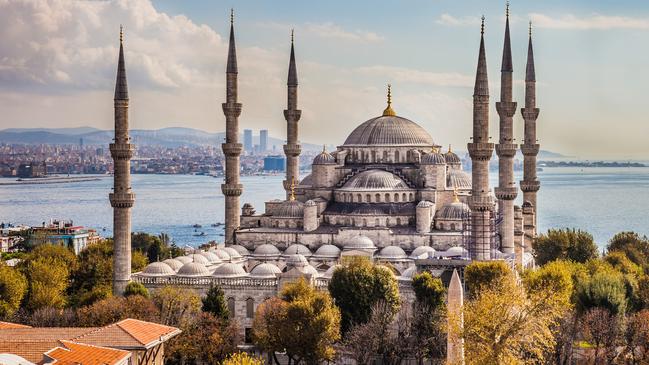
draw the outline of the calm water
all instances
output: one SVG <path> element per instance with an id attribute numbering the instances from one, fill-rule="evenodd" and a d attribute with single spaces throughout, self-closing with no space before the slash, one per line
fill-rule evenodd
<path id="1" fill-rule="evenodd" d="M 539 194 L 539 224 L 542 231 L 555 227 L 573 227 L 585 229 L 593 234 L 598 243 L 603 244 L 615 233 L 624 230 L 633 230 L 649 236 L 649 168 L 547 168 L 538 174 L 543 186 Z M 132 175 L 132 185 L 137 198 L 133 211 L 133 230 L 156 234 L 163 232 L 168 233 L 178 245 L 195 245 L 211 240 L 222 240 L 222 227 L 210 227 L 212 223 L 223 222 L 223 197 L 220 191 L 221 179 L 203 176 L 167 175 Z M 53 218 L 72 219 L 77 224 L 94 227 L 103 235 L 111 235 L 112 213 L 107 197 L 112 184 L 112 178 L 108 177 L 97 181 L 57 184 L 0 186 L 0 222 L 21 223 L 35 225 Z M 244 192 L 241 202 L 252 202 L 258 212 L 263 212 L 263 201 L 284 196 L 281 184 L 283 176 L 242 177 Z M 192 224 L 201 224 L 203 228 L 193 229 Z M 492 174 L 492 187 L 497 177 Z M 205 236 L 194 236 L 200 232 L 205 232 Z"/>

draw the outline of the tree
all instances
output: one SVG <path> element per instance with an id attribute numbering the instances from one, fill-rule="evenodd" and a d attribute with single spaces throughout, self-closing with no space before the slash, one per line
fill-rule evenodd
<path id="1" fill-rule="evenodd" d="M 112 295 L 113 250 L 112 241 L 103 240 L 95 244 L 91 245 L 81 252 L 78 257 L 78 264 L 71 273 L 70 277 L 71 281 L 68 291 L 70 295 L 70 301 L 72 306 L 84 306 L 89 305 L 99 300 L 107 298 Z"/>
<path id="2" fill-rule="evenodd" d="M 629 316 L 624 334 L 626 346 L 625 349 L 625 353 L 631 364 L 645 364 L 649 358 L 649 311 L 643 310 Z"/>
<path id="3" fill-rule="evenodd" d="M 155 291 L 152 297 L 153 301 L 160 313 L 160 322 L 163 324 L 176 327 L 181 327 L 192 322 L 197 318 L 201 311 L 201 301 L 199 296 L 192 290 L 174 286 L 167 286 Z"/>
<path id="4" fill-rule="evenodd" d="M 66 308 L 62 309 L 49 307 L 43 307 L 33 311 L 31 314 L 24 312 L 19 321 L 20 323 L 24 323 L 33 327 L 71 327 L 78 326 L 77 314 L 72 308 Z"/>
<path id="5" fill-rule="evenodd" d="M 640 237 L 636 232 L 620 232 L 613 236 L 606 249 L 610 252 L 621 252 L 636 264 L 646 269 L 649 263 L 649 239 L 645 236 Z"/>
<path id="6" fill-rule="evenodd" d="M 131 266 L 131 270 L 134 272 L 139 272 L 143 270 L 147 265 L 149 262 L 147 258 L 142 252 L 136 251 L 132 251 Z"/>
<path id="7" fill-rule="evenodd" d="M 238 352 L 231 355 L 219 364 L 221 365 L 264 365 L 263 360 L 259 357 L 255 357 L 246 353 L 242 352 Z"/>
<path id="8" fill-rule="evenodd" d="M 125 288 L 124 296 L 127 297 L 134 295 L 138 295 L 148 299 L 150 296 L 148 289 L 142 284 L 137 282 L 129 282 Z"/>
<path id="9" fill-rule="evenodd" d="M 211 284 L 205 297 L 201 299 L 202 303 L 202 312 L 208 312 L 215 316 L 215 317 L 220 318 L 227 320 L 229 317 L 229 310 L 225 298 L 224 293 L 220 286 Z"/>
<path id="10" fill-rule="evenodd" d="M 488 288 L 500 286 L 501 281 L 508 279 L 512 274 L 511 270 L 504 261 L 484 261 L 486 262 L 475 261 L 466 267 L 465 272 L 465 282 L 468 288 L 469 294 L 470 297 L 476 293 Z"/>
<path id="11" fill-rule="evenodd" d="M 599 269 L 589 276 L 584 278 L 577 283 L 575 292 L 577 309 L 582 313 L 596 307 L 604 308 L 614 314 L 623 314 L 626 309 L 626 290 L 624 282 L 624 278 L 622 274 L 612 269 Z"/>
<path id="12" fill-rule="evenodd" d="M 0 319 L 9 319 L 19 309 L 20 304 L 26 293 L 27 289 L 27 282 L 25 276 L 18 270 L 0 263 Z"/>
<path id="13" fill-rule="evenodd" d="M 440 278 L 434 277 L 430 272 L 426 271 L 415 275 L 412 279 L 412 286 L 416 297 L 416 301 L 421 305 L 427 307 L 431 311 L 439 309 L 444 305 L 446 290 Z"/>
<path id="14" fill-rule="evenodd" d="M 157 308 L 151 300 L 140 295 L 132 295 L 127 297 L 112 297 L 98 301 L 90 305 L 82 307 L 77 310 L 79 325 L 84 326 L 93 327 L 104 326 L 128 318 L 133 318 L 146 321 L 159 322 L 159 312 Z"/>
<path id="15" fill-rule="evenodd" d="M 385 301 L 395 314 L 400 306 L 400 301 L 396 279 L 390 270 L 382 266 L 375 265 L 365 258 L 354 257 L 344 266 L 335 271 L 329 283 L 329 291 L 334 299 L 336 304 L 340 308 L 342 316 L 342 330 L 344 334 L 353 324 L 366 323 L 370 317 L 372 306 L 380 301 Z"/>
<path id="16" fill-rule="evenodd" d="M 61 309 L 67 304 L 66 290 L 68 285 L 69 277 L 69 271 L 64 262 L 60 261 L 53 257 L 38 257 L 29 259 L 24 268 L 24 272 L 27 278 L 28 286 L 28 290 L 26 300 L 26 307 L 30 310 L 34 310 L 45 307 L 51 307 Z"/>
<path id="17" fill-rule="evenodd" d="M 547 233 L 539 236 L 534 240 L 532 245 L 535 258 L 537 264 L 542 265 L 553 260 L 562 259 L 583 263 L 593 258 L 596 258 L 598 254 L 598 249 L 591 234 L 580 230 L 570 229 L 550 229 Z"/>
<path id="18" fill-rule="evenodd" d="M 584 335 L 584 339 L 590 343 L 594 348 L 594 352 L 595 364 L 601 363 L 612 364 L 617 356 L 616 348 L 621 334 L 621 317 L 604 308 L 591 308 L 583 317 L 582 322 L 582 331 Z"/>
<path id="19" fill-rule="evenodd" d="M 275 300 L 271 299 L 263 303 L 259 307 L 253 323 L 253 340 L 260 348 L 272 353 L 284 351 L 289 358 L 289 364 L 293 361 L 296 365 L 301 363 L 316 364 L 326 360 L 333 360 L 335 352 L 332 344 L 340 339 L 340 313 L 328 293 L 316 290 L 302 278 L 295 282 L 287 284 L 280 294 L 281 298 Z"/>

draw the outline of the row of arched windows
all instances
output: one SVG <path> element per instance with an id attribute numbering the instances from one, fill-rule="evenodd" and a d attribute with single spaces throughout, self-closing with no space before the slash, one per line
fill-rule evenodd
<path id="1" fill-rule="evenodd" d="M 387 203 L 394 202 L 405 202 L 414 201 L 415 197 L 413 192 L 407 193 L 406 192 L 400 193 L 383 193 L 385 194 L 377 193 L 368 193 L 364 194 L 360 193 L 350 193 L 339 192 L 337 195 L 337 200 L 342 202 L 357 203 L 378 203 L 383 202 Z"/>
<path id="2" fill-rule="evenodd" d="M 411 217 L 408 218 L 404 217 L 389 218 L 391 217 L 370 219 L 366 218 L 335 217 L 329 216 L 325 216 L 324 221 L 332 225 L 347 226 L 366 227 L 373 226 L 377 227 L 390 226 L 394 226 L 411 225 L 415 224 L 415 219 Z M 373 223 L 373 225 L 369 224 Z"/>
<path id="3" fill-rule="evenodd" d="M 368 151 L 366 150 L 355 150 L 350 153 L 347 158 L 349 162 L 374 163 L 390 163 L 407 162 L 405 157 L 407 157 L 406 154 L 402 154 L 399 150 L 395 150 L 391 157 L 387 151 L 382 151 L 382 152 L 375 150 Z"/>

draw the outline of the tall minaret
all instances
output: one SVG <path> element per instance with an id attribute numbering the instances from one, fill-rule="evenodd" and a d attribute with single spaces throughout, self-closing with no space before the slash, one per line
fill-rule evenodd
<path id="1" fill-rule="evenodd" d="M 472 260 L 491 260 L 491 247 L 493 239 L 493 231 L 492 220 L 494 212 L 494 198 L 489 185 L 489 161 L 493 153 L 494 144 L 489 142 L 489 93 L 484 38 L 484 16 L 482 16 L 481 37 L 473 100 L 473 141 L 467 145 L 472 162 L 472 194 L 469 200 L 469 205 L 471 209 L 471 241 L 469 249 Z"/>
<path id="2" fill-rule="evenodd" d="M 243 186 L 239 183 L 240 167 L 239 157 L 243 148 L 242 144 L 238 142 L 239 136 L 238 118 L 241 114 L 242 104 L 238 102 L 238 86 L 237 77 L 238 75 L 233 23 L 233 11 L 231 11 L 231 22 L 228 54 L 226 72 L 226 102 L 221 105 L 226 119 L 226 141 L 222 145 L 222 149 L 225 156 L 225 183 L 221 185 L 221 189 L 225 197 L 225 243 L 234 243 L 234 231 L 240 226 L 239 205 L 239 198 L 243 190 Z"/>
<path id="3" fill-rule="evenodd" d="M 509 2 L 506 7 L 506 22 L 502 60 L 501 73 L 500 102 L 496 102 L 496 108 L 500 118 L 499 143 L 495 146 L 499 161 L 499 186 L 495 188 L 495 194 L 498 199 L 499 211 L 503 221 L 500 226 L 501 252 L 509 254 L 514 253 L 514 200 L 517 195 L 517 188 L 514 181 L 513 167 L 514 157 L 518 146 L 513 143 L 513 117 L 516 111 L 517 103 L 512 101 L 513 72 L 509 24 Z"/>
<path id="4" fill-rule="evenodd" d="M 114 141 L 109 147 L 114 163 L 114 183 L 113 192 L 108 195 L 114 212 L 113 229 L 114 252 L 113 289 L 114 295 L 123 295 L 125 289 L 130 280 L 131 272 L 131 208 L 134 204 L 135 196 L 131 191 L 130 180 L 130 161 L 134 152 L 134 146 L 130 144 L 128 111 L 129 101 L 123 49 L 123 33 L 120 26 L 120 44 L 114 101 Z"/>
<path id="5" fill-rule="evenodd" d="M 537 171 L 536 160 L 540 146 L 537 142 L 536 131 L 536 121 L 539 114 L 539 108 L 536 107 L 535 72 L 532 42 L 531 23 L 530 21 L 528 52 L 527 59 L 525 85 L 525 107 L 521 111 L 524 121 L 524 142 L 521 146 L 521 150 L 524 157 L 524 172 L 523 179 L 520 183 L 523 194 L 523 200 L 532 204 L 534 211 L 534 217 L 537 217 L 537 193 L 540 188 L 540 182 L 537 178 L 536 171 Z"/>
<path id="6" fill-rule="evenodd" d="M 298 122 L 301 116 L 301 110 L 297 109 L 297 101 L 298 97 L 297 93 L 298 83 L 294 47 L 294 35 L 292 30 L 291 37 L 291 46 L 287 86 L 287 109 L 283 111 L 287 124 L 287 142 L 283 147 L 286 157 L 286 179 L 283 183 L 287 199 L 290 197 L 290 187 L 292 183 L 299 180 L 299 156 L 301 152 L 301 146 L 298 140 Z"/>

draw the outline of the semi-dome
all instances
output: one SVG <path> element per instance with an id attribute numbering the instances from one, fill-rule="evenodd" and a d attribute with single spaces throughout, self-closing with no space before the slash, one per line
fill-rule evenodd
<path id="1" fill-rule="evenodd" d="M 291 254 L 293 255 L 288 256 L 286 260 L 286 265 L 289 267 L 303 267 L 309 265 L 308 261 L 307 261 L 306 257 L 300 254 Z"/>
<path id="2" fill-rule="evenodd" d="M 191 277 L 202 276 L 206 276 L 210 275 L 210 271 L 206 267 L 206 266 L 200 263 L 195 262 L 191 262 L 183 265 L 179 270 L 177 274 L 180 276 L 187 276 Z"/>
<path id="3" fill-rule="evenodd" d="M 302 202 L 295 200 L 289 200 L 280 204 L 276 209 L 273 215 L 276 217 L 287 218 L 303 218 L 304 205 Z"/>
<path id="4" fill-rule="evenodd" d="M 381 249 L 379 253 L 377 254 L 377 258 L 387 260 L 399 260 L 407 258 L 405 251 L 401 248 L 397 246 L 388 246 L 382 249 Z"/>
<path id="5" fill-rule="evenodd" d="M 344 245 L 344 249 L 348 250 L 361 249 L 377 249 L 373 242 L 369 237 L 362 235 L 358 235 L 353 237 L 348 241 Z"/>
<path id="6" fill-rule="evenodd" d="M 161 262 L 154 262 L 147 265 L 142 272 L 142 275 L 149 276 L 168 276 L 175 275 L 175 270 L 165 263 Z"/>
<path id="7" fill-rule="evenodd" d="M 421 158 L 420 164 L 423 165 L 442 165 L 446 164 L 446 160 L 443 154 L 442 154 L 438 152 L 429 152 L 431 153 L 424 154 Z"/>
<path id="8" fill-rule="evenodd" d="M 223 278 L 238 277 L 242 277 L 248 275 L 247 273 L 241 264 L 233 263 L 228 262 L 221 265 L 216 268 L 212 274 L 212 276 L 217 277 Z"/>
<path id="9" fill-rule="evenodd" d="M 343 188 L 345 189 L 364 190 L 362 189 L 371 190 L 390 190 L 407 189 L 409 188 L 405 181 L 391 172 L 376 169 L 372 169 L 357 174 L 344 184 Z"/>
<path id="10" fill-rule="evenodd" d="M 436 256 L 443 257 L 467 257 L 469 256 L 469 252 L 464 248 L 459 246 L 454 246 L 449 248 L 445 251 L 438 252 L 437 251 Z"/>
<path id="11" fill-rule="evenodd" d="M 268 258 L 277 257 L 280 255 L 280 252 L 277 248 L 277 247 L 271 244 L 263 244 L 259 246 L 254 250 L 253 256 L 256 257 Z"/>
<path id="12" fill-rule="evenodd" d="M 163 261 L 161 261 L 171 267 L 174 271 L 178 271 L 183 264 L 184 263 L 179 260 L 175 259 L 167 259 Z"/>
<path id="13" fill-rule="evenodd" d="M 178 256 L 173 259 L 180 261 L 183 265 L 184 264 L 188 263 L 193 262 L 193 259 L 187 256 Z"/>
<path id="14" fill-rule="evenodd" d="M 250 276 L 260 278 L 275 278 L 277 274 L 281 274 L 281 270 L 275 265 L 268 263 L 261 263 L 253 268 L 251 272 L 250 271 Z"/>
<path id="15" fill-rule="evenodd" d="M 356 127 L 346 139 L 344 146 L 388 145 L 405 145 L 430 146 L 434 144 L 432 138 L 426 130 L 413 121 L 398 116 L 384 115 L 369 120 Z"/>
<path id="16" fill-rule="evenodd" d="M 310 250 L 304 245 L 300 244 L 293 244 L 286 248 L 287 249 L 283 252 L 283 256 L 287 256 L 292 255 L 299 254 L 305 257 L 309 257 L 313 255 L 312 254 Z"/>
<path id="17" fill-rule="evenodd" d="M 419 202 L 416 207 L 419 208 L 429 208 L 434 206 L 434 205 L 431 201 L 425 200 L 423 200 Z"/>
<path id="18" fill-rule="evenodd" d="M 471 176 L 467 173 L 461 170 L 453 169 L 449 169 L 447 176 L 447 180 L 446 184 L 449 189 L 471 189 L 472 185 L 472 180 Z"/>
<path id="19" fill-rule="evenodd" d="M 330 244 L 324 244 L 317 249 L 313 256 L 313 257 L 322 258 L 338 258 L 340 255 L 340 250 L 337 246 Z"/>
<path id="20" fill-rule="evenodd" d="M 409 257 L 412 259 L 415 259 L 424 254 L 434 254 L 435 250 L 433 247 L 427 246 L 417 246 L 411 253 Z"/>
<path id="21" fill-rule="evenodd" d="M 207 266 L 211 264 L 211 262 L 202 254 L 192 254 L 188 257 L 191 258 L 194 263 L 198 263 Z"/>
<path id="22" fill-rule="evenodd" d="M 435 213 L 435 219 L 450 220 L 462 220 L 468 218 L 470 213 L 470 209 L 468 205 L 458 201 L 454 201 L 456 202 L 449 203 L 445 205 Z"/>
<path id="23" fill-rule="evenodd" d="M 313 161 L 313 165 L 335 165 L 336 161 L 334 157 L 330 154 L 324 150 L 316 156 Z"/>
<path id="24" fill-rule="evenodd" d="M 250 255 L 250 252 L 244 247 L 240 245 L 234 244 L 236 245 L 231 245 L 224 248 L 223 249 L 225 250 L 230 254 L 231 258 L 238 258 L 248 256 Z M 239 254 L 239 257 L 236 257 L 236 256 L 235 252 Z"/>

